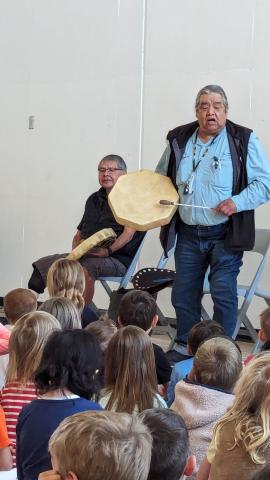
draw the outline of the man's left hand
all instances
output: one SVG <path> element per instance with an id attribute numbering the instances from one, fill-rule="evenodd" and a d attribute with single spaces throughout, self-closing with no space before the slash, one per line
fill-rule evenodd
<path id="1" fill-rule="evenodd" d="M 217 205 L 217 206 L 214 210 L 219 213 L 223 214 L 227 216 L 230 216 L 238 211 L 235 204 L 232 199 L 226 199 Z"/>
<path id="2" fill-rule="evenodd" d="M 98 257 L 108 257 L 109 255 L 108 249 L 107 248 L 97 247 L 98 248 L 94 248 L 89 251 L 89 255 L 91 256 Z"/>

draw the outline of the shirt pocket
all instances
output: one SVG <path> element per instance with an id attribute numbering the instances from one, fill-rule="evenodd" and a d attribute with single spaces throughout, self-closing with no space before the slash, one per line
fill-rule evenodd
<path id="1" fill-rule="evenodd" d="M 219 157 L 218 156 L 208 157 L 202 166 L 202 182 L 206 182 L 209 187 L 217 188 L 221 190 L 232 191 L 233 172 L 232 165 L 231 156 L 228 152 L 228 154 L 224 154 Z"/>

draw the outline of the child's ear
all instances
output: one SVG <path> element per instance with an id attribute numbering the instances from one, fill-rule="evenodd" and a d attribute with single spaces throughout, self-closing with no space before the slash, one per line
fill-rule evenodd
<path id="1" fill-rule="evenodd" d="M 190 455 L 188 458 L 183 474 L 188 477 L 192 475 L 195 470 L 196 466 L 196 459 L 195 455 Z"/>
<path id="2" fill-rule="evenodd" d="M 154 328 L 157 324 L 159 318 L 157 314 L 156 314 L 153 319 L 151 323 L 151 328 Z"/>
<path id="3" fill-rule="evenodd" d="M 76 474 L 73 472 L 71 471 L 70 470 L 64 480 L 78 480 L 78 478 Z"/>
<path id="4" fill-rule="evenodd" d="M 261 328 L 258 333 L 258 337 L 261 342 L 263 343 L 267 340 L 266 337 L 266 336 L 263 330 Z"/>
<path id="5" fill-rule="evenodd" d="M 119 315 L 117 318 L 117 324 L 120 328 L 124 326 L 122 324 L 121 321 Z"/>
<path id="6" fill-rule="evenodd" d="M 193 356 L 193 352 L 192 352 L 189 344 L 187 344 L 187 351 L 189 355 Z"/>
<path id="7" fill-rule="evenodd" d="M 193 366 L 192 368 L 188 374 L 188 379 L 192 381 L 196 381 L 197 380 L 196 378 L 196 374 Z"/>

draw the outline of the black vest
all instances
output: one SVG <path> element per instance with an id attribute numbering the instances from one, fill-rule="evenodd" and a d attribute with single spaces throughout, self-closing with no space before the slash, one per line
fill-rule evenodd
<path id="1" fill-rule="evenodd" d="M 233 179 L 232 194 L 236 195 L 246 188 L 248 184 L 246 164 L 249 138 L 252 130 L 234 123 L 227 119 L 226 127 L 233 168 Z M 254 209 L 233 214 L 229 217 L 227 234 L 225 242 L 225 247 L 231 250 L 239 251 L 252 250 L 255 242 L 255 230 Z M 170 177 L 176 189 L 178 190 L 176 183 L 176 176 L 180 162 L 183 156 L 187 142 L 199 125 L 197 121 L 178 127 L 168 133 L 167 138 L 170 144 L 171 152 L 166 176 Z M 166 256 L 168 252 L 174 245 L 177 228 L 177 224 L 179 221 L 179 215 L 177 211 L 170 224 L 162 227 L 160 235 L 160 240 Z"/>

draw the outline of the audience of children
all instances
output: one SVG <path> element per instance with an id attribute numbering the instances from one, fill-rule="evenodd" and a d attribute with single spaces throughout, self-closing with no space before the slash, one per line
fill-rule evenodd
<path id="1" fill-rule="evenodd" d="M 177 362 L 174 366 L 172 370 L 171 377 L 167 392 L 167 402 L 170 407 L 174 400 L 175 386 L 178 382 L 186 377 L 191 370 L 193 365 L 193 358 L 196 353 L 199 346 L 203 341 L 214 335 L 225 335 L 225 331 L 222 325 L 212 320 L 204 320 L 206 321 L 201 321 L 193 326 L 188 335 L 187 344 L 187 348 L 190 358 Z"/>
<path id="2" fill-rule="evenodd" d="M 176 412 L 182 416 L 186 424 L 189 434 L 191 450 L 196 456 L 198 468 L 205 455 L 212 437 L 212 433 L 215 422 L 221 417 L 232 404 L 234 399 L 232 392 L 234 386 L 240 375 L 242 368 L 242 356 L 239 347 L 229 337 L 214 337 L 203 342 L 199 347 L 195 355 L 193 367 L 188 377 L 178 383 L 175 388 L 175 399 L 171 407 Z"/>
<path id="3" fill-rule="evenodd" d="M 119 310 L 118 322 L 120 326 L 124 326 L 133 325 L 142 328 L 145 332 L 149 334 L 154 326 L 155 327 L 158 321 L 157 308 L 156 302 L 152 296 L 147 292 L 139 290 L 131 290 L 124 295 L 120 303 Z M 165 386 L 165 391 L 161 393 L 166 394 L 166 388 L 171 376 L 171 367 L 161 347 L 157 344 L 153 343 L 158 384 Z"/>
<path id="4" fill-rule="evenodd" d="M 66 417 L 79 412 L 89 410 L 101 410 L 100 405 L 92 400 L 98 390 L 96 375 L 100 366 L 101 353 L 99 345 L 93 335 L 81 329 L 67 330 L 54 332 L 49 338 L 44 349 L 40 362 L 35 374 L 35 382 L 38 394 L 38 398 L 23 408 L 17 426 L 17 470 L 18 480 L 33 480 L 41 472 L 51 468 L 50 458 L 48 452 L 48 442 L 51 435 L 62 420 Z"/>
<path id="5" fill-rule="evenodd" d="M 82 326 L 84 327 L 89 323 L 98 319 L 98 317 L 89 305 L 85 302 L 86 280 L 85 273 L 83 268 L 79 262 L 74 260 L 70 260 L 66 258 L 62 258 L 55 261 L 48 270 L 47 279 L 47 284 L 48 292 L 50 297 L 66 297 L 73 301 L 77 307 L 81 315 Z"/>
<path id="6" fill-rule="evenodd" d="M 44 311 L 54 316 L 59 322 L 61 326 L 62 330 L 72 329 L 76 329 L 81 328 L 81 317 L 78 309 L 74 302 L 71 299 L 63 297 L 53 297 L 42 303 L 43 304 L 39 307 L 39 311 Z"/>
<path id="7" fill-rule="evenodd" d="M 153 346 L 150 338 L 141 328 L 134 326 L 128 326 L 120 329 L 111 339 L 107 348 L 105 356 L 105 388 L 101 391 L 100 402 L 105 409 L 128 413 L 139 412 L 152 407 L 167 407 L 165 400 L 158 393 L 158 389 Z"/>
<path id="8" fill-rule="evenodd" d="M 233 405 L 219 421 L 215 427 L 212 440 L 208 450 L 206 458 L 202 464 L 197 477 L 200 480 L 230 480 L 234 478 L 241 480 L 252 480 L 254 475 L 265 467 L 270 464 L 269 420 L 270 408 L 270 352 L 264 352 L 255 357 L 243 370 L 242 374 L 234 389 L 235 397 Z"/>
<path id="9" fill-rule="evenodd" d="M 147 428 L 139 418 L 125 413 L 107 412 L 90 412 L 80 413 L 65 419 L 54 432 L 50 440 L 49 445 L 54 470 L 40 475 L 38 480 L 90 480 L 141 480 L 147 480 L 151 458 L 152 438 Z"/>
<path id="10" fill-rule="evenodd" d="M 183 475 L 190 476 L 194 471 L 196 464 L 196 460 L 194 455 L 189 455 L 189 445 L 188 432 L 183 419 L 179 415 L 168 409 L 148 409 L 141 413 L 139 416 L 148 428 L 152 436 L 153 442 L 150 468 L 148 480 L 179 480 Z"/>
<path id="11" fill-rule="evenodd" d="M 0 402 L 5 413 L 6 422 L 8 434 L 13 450 L 14 467 L 15 465 L 16 427 L 18 417 L 23 406 L 29 403 L 36 398 L 36 389 L 34 383 L 34 373 L 39 364 L 43 349 L 50 333 L 54 330 L 60 329 L 60 325 L 57 319 L 48 313 L 36 311 L 25 315 L 17 321 L 12 330 L 9 345 L 9 360 L 8 364 L 5 384 L 0 395 Z"/>

